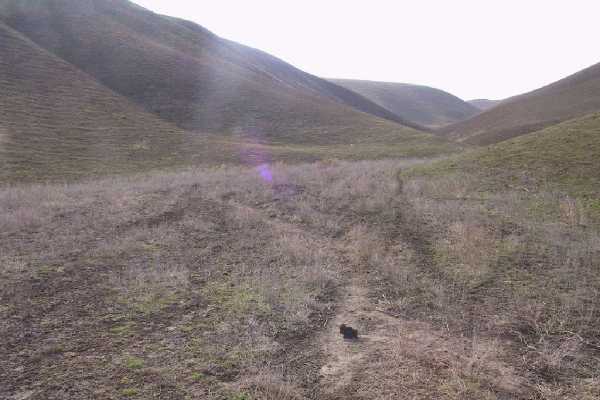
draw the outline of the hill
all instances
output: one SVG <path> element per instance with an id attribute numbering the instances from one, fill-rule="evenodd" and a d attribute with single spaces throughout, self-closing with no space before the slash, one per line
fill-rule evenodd
<path id="1" fill-rule="evenodd" d="M 0 103 L 0 180 L 26 180 L 32 176 L 40 178 L 50 175 L 69 176 L 103 171 L 107 173 L 122 170 L 127 165 L 129 169 L 146 168 L 151 165 L 172 164 L 168 159 L 171 153 L 181 151 L 183 132 L 175 126 L 147 112 L 130 101 L 114 93 L 85 74 L 39 47 L 4 24 L 0 23 Z"/>
<path id="2" fill-rule="evenodd" d="M 468 103 L 481 110 L 484 111 L 488 110 L 496 106 L 502 102 L 502 100 L 477 99 L 473 99 L 475 100 L 471 100 L 467 101 Z"/>
<path id="3" fill-rule="evenodd" d="M 355 129 L 360 133 L 374 129 L 403 129 L 386 121 L 403 122 L 400 118 L 355 93 L 303 72 L 265 53 L 220 38 L 194 23 L 155 14 L 124 0 L 51 0 L 41 3 L 10 0 L 4 2 L 0 15 L 4 22 L 39 45 L 85 72 L 115 92 L 125 96 L 154 114 L 187 130 L 244 134 L 260 138 L 279 138 L 287 134 L 287 140 L 304 141 L 301 136 L 316 136 L 319 141 L 335 141 L 338 135 L 347 136 L 349 130 Z"/>
<path id="4" fill-rule="evenodd" d="M 471 117 L 478 113 L 479 109 L 469 104 L 457 97 L 443 91 L 429 87 L 409 84 L 355 80 L 334 79 L 330 81 L 358 93 L 406 120 L 431 128 L 438 127 L 466 119 Z"/>
<path id="5" fill-rule="evenodd" d="M 483 145 L 495 143 L 521 135 L 539 130 L 545 127 L 580 116 L 600 110 L 600 64 L 596 64 L 571 76 L 532 92 L 511 98 L 504 101 L 499 105 L 468 120 L 443 128 L 440 133 L 452 138 L 469 143 Z"/>
<path id="6" fill-rule="evenodd" d="M 193 23 L 157 15 L 125 1 L 118 0 L 22 2 L 9 0 L 0 2 L 0 98 L 2 102 L 0 129 L 0 182 L 17 182 L 45 179 L 64 179 L 196 164 L 242 163 L 254 165 L 275 160 L 310 161 L 321 158 L 375 158 L 397 156 L 426 156 L 454 150 L 456 146 L 433 136 L 399 124 L 396 116 L 352 92 L 298 70 L 264 53 L 219 38 Z"/>
<path id="7" fill-rule="evenodd" d="M 434 174 L 462 172 L 479 176 L 478 185 L 494 189 L 512 186 L 522 187 L 529 190 L 547 186 L 560 189 L 581 196 L 600 196 L 600 113 L 595 113 L 559 124 L 487 147 L 468 152 L 437 163 L 425 169 Z"/>

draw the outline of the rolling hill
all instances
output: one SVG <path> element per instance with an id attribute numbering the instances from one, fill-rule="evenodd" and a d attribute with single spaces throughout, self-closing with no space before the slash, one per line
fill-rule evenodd
<path id="1" fill-rule="evenodd" d="M 263 138 L 289 136 L 289 140 L 303 141 L 301 135 L 323 136 L 319 140 L 330 141 L 352 129 L 367 131 L 378 125 L 385 129 L 401 128 L 380 119 L 402 123 L 399 117 L 353 92 L 303 72 L 265 53 L 222 39 L 194 23 L 152 13 L 124 0 L 52 0 L 41 2 L 3 1 L 0 17 L 8 25 L 44 48 L 90 75 L 115 92 L 130 99 L 154 114 L 187 130 L 227 133 L 246 133 Z"/>
<path id="2" fill-rule="evenodd" d="M 596 64 L 575 74 L 537 90 L 505 100 L 497 106 L 472 118 L 441 129 L 440 133 L 454 139 L 472 144 L 487 145 L 539 130 L 545 127 L 600 110 L 600 64 Z"/>
<path id="3" fill-rule="evenodd" d="M 477 99 L 466 101 L 470 104 L 479 109 L 483 111 L 486 111 L 496 106 L 502 102 L 502 100 Z"/>
<path id="4" fill-rule="evenodd" d="M 483 148 L 476 149 L 450 158 L 425 168 L 434 174 L 464 172 L 482 177 L 477 181 L 480 188 L 490 188 L 523 187 L 527 189 L 534 189 L 548 185 L 578 195 L 598 198 L 600 194 L 600 113 L 595 113 L 577 118 Z"/>
<path id="5" fill-rule="evenodd" d="M 137 171 L 193 164 L 246 163 L 255 164 L 275 160 L 304 161 L 331 157 L 347 158 L 433 155 L 455 149 L 449 142 L 400 124 L 401 118 L 349 90 L 303 72 L 265 53 L 219 38 L 196 24 L 155 14 L 124 0 L 56 0 L 26 2 L 7 0 L 0 2 L 0 99 L 2 103 L 0 126 L 0 182 L 17 182 L 50 178 L 57 179 Z"/>
<path id="6" fill-rule="evenodd" d="M 175 126 L 149 113 L 130 101 L 114 93 L 72 66 L 47 52 L 4 24 L 0 24 L 0 104 L 0 180 L 25 180 L 32 176 L 41 177 L 54 174 L 64 176 L 104 171 L 111 172 L 122 170 L 124 166 L 144 168 L 148 164 L 161 165 L 171 153 L 181 151 L 183 132 Z"/>
<path id="7" fill-rule="evenodd" d="M 457 97 L 443 91 L 429 87 L 409 84 L 355 80 L 334 79 L 330 81 L 358 93 L 406 120 L 431 128 L 438 127 L 467 119 L 477 114 L 480 110 Z"/>

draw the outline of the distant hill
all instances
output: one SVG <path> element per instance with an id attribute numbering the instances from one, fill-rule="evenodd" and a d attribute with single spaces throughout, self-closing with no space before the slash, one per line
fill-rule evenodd
<path id="1" fill-rule="evenodd" d="M 332 79 L 331 81 L 358 93 L 406 120 L 431 128 L 438 127 L 467 119 L 476 114 L 481 110 L 457 97 L 443 91 L 429 87 L 409 84 L 356 80 Z"/>
<path id="2" fill-rule="evenodd" d="M 216 164 L 226 162 L 255 164 L 275 160 L 301 161 L 335 157 L 346 158 L 436 155 L 456 148 L 446 141 L 398 123 L 401 118 L 349 90 L 305 73 L 267 54 L 219 38 L 194 23 L 157 15 L 124 0 L 57 0 L 35 1 L 1 0 L 0 8 L 0 182 L 71 178 L 162 168 L 201 163 Z"/>
<path id="3" fill-rule="evenodd" d="M 531 133 L 507 140 L 497 144 L 474 150 L 455 156 L 426 168 L 435 173 L 447 173 L 460 171 L 477 174 L 483 178 L 479 183 L 480 189 L 491 188 L 505 188 L 509 186 L 529 188 L 550 185 L 578 195 L 591 196 L 597 199 L 600 194 L 600 112 L 574 119 Z"/>
<path id="4" fill-rule="evenodd" d="M 496 106 L 502 102 L 502 100 L 477 99 L 473 99 L 475 100 L 469 100 L 468 103 L 481 110 L 484 111 L 488 110 Z"/>
<path id="5" fill-rule="evenodd" d="M 547 126 L 600 110 L 600 64 L 596 64 L 571 76 L 535 91 L 505 100 L 499 105 L 468 120 L 457 123 L 442 129 L 440 133 L 452 138 L 472 144 L 484 145 L 498 142 L 541 129 Z"/>
<path id="6" fill-rule="evenodd" d="M 4 0 L 0 9 L 0 17 L 5 23 L 42 47 L 85 72 L 115 92 L 130 99 L 161 118 L 187 130 L 242 134 L 271 139 L 286 136 L 286 140 L 304 141 L 306 135 L 323 142 L 336 141 L 339 135 L 348 136 L 349 130 L 364 132 L 379 128 L 402 130 L 400 126 L 382 120 L 404 123 L 401 118 L 353 92 L 303 72 L 270 55 L 220 38 L 200 26 L 190 22 L 155 14 L 124 0 L 49 0 L 42 2 L 25 2 L 18 0 Z"/>
<path id="7" fill-rule="evenodd" d="M 142 167 L 149 161 L 158 166 L 172 152 L 179 151 L 183 132 L 175 126 L 147 112 L 139 106 L 103 86 L 82 72 L 36 45 L 4 24 L 0 23 L 0 149 L 0 179 L 10 177 L 14 180 L 27 179 L 33 176 L 82 174 L 94 171 L 119 171 L 126 163 L 130 168 Z"/>

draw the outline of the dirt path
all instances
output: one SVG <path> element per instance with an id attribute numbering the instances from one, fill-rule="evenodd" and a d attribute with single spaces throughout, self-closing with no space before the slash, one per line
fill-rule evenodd
<path id="1" fill-rule="evenodd" d="M 359 366 L 365 355 L 369 339 L 361 328 L 365 325 L 363 319 L 368 309 L 365 288 L 359 285 L 356 279 L 346 289 L 347 295 L 344 299 L 339 311 L 335 318 L 328 323 L 327 328 L 322 334 L 319 340 L 319 344 L 326 355 L 325 362 L 321 369 L 321 381 L 323 393 L 332 395 L 349 385 L 355 372 L 354 367 Z M 357 328 L 360 335 L 360 340 L 342 340 L 337 327 L 344 323 Z"/>
<path id="2" fill-rule="evenodd" d="M 346 295 L 341 301 L 336 315 L 328 324 L 317 340 L 324 358 L 320 373 L 318 399 L 329 400 L 345 399 L 450 398 L 465 395 L 465 387 L 471 379 L 477 379 L 487 383 L 495 389 L 486 393 L 492 398 L 507 399 L 522 398 L 514 395 L 521 392 L 523 381 L 513 369 L 500 360 L 498 343 L 483 339 L 458 337 L 437 329 L 425 322 L 409 320 L 387 314 L 375 304 L 369 294 L 366 277 L 356 272 L 346 288 Z M 359 340 L 343 340 L 338 329 L 340 324 L 350 325 L 359 331 Z"/>
<path id="3" fill-rule="evenodd" d="M 358 273 L 350 282 L 345 291 L 346 295 L 341 301 L 338 313 L 327 325 L 325 330 L 317 340 L 325 357 L 325 361 L 321 369 L 320 393 L 322 398 L 351 398 L 354 386 L 353 382 L 366 366 L 373 355 L 386 343 L 390 343 L 401 327 L 403 320 L 386 315 L 377 309 L 368 296 L 368 290 L 365 285 L 366 279 Z M 337 327 L 342 324 L 347 324 L 359 330 L 359 340 L 344 340 L 341 336 Z"/>

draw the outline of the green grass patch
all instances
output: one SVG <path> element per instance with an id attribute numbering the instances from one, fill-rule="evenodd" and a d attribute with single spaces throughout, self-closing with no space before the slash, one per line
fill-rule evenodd
<path id="1" fill-rule="evenodd" d="M 115 326 L 109 329 L 109 332 L 112 334 L 122 336 L 127 336 L 131 334 L 132 333 L 135 326 L 133 323 L 126 323 L 126 324 Z"/>
<path id="2" fill-rule="evenodd" d="M 201 380 L 205 379 L 205 375 L 199 372 L 195 372 L 191 374 L 191 379 L 194 381 L 201 381 Z"/>
<path id="3" fill-rule="evenodd" d="M 254 399 L 250 394 L 243 392 L 239 393 L 235 393 L 231 394 L 228 396 L 228 400 L 254 400 Z"/>
<path id="4" fill-rule="evenodd" d="M 134 370 L 138 370 L 143 368 L 145 364 L 143 360 L 139 358 L 135 357 L 128 357 L 125 361 L 125 366 L 129 369 Z"/>
<path id="5" fill-rule="evenodd" d="M 126 388 L 121 391 L 121 394 L 126 397 L 131 397 L 136 396 L 139 392 L 137 389 L 133 388 Z"/>
<path id="6" fill-rule="evenodd" d="M 218 306 L 221 312 L 236 315 L 257 314 L 270 312 L 270 307 L 257 289 L 246 285 L 238 286 L 233 286 L 229 283 L 210 283 L 203 290 L 205 296 Z"/>

